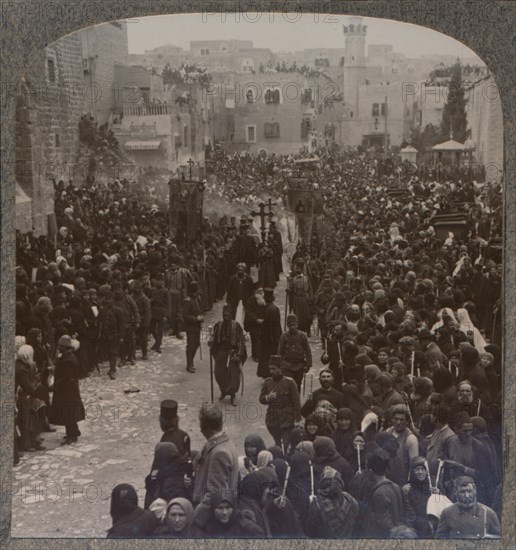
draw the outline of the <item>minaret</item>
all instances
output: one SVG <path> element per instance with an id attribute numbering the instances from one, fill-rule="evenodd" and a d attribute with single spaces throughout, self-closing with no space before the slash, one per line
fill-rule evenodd
<path id="1" fill-rule="evenodd" d="M 348 25 L 344 25 L 343 29 L 345 37 L 345 51 L 343 71 L 343 90 L 344 102 L 353 113 L 353 117 L 358 117 L 359 99 L 359 85 L 364 83 L 365 79 L 365 42 L 367 26 L 362 24 L 362 17 L 351 17 Z"/>

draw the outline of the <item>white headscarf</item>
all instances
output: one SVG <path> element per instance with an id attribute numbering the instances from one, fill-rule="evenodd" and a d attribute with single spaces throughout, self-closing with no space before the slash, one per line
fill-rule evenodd
<path id="1" fill-rule="evenodd" d="M 468 336 L 468 332 L 473 332 L 473 344 L 479 353 L 483 353 L 485 348 L 487 344 L 485 340 L 477 328 L 475 327 L 470 318 L 469 313 L 465 308 L 461 308 L 457 310 L 457 315 L 461 332 Z"/>
<path id="2" fill-rule="evenodd" d="M 437 314 L 439 321 L 433 325 L 430 332 L 433 333 L 444 325 L 443 316 L 443 312 L 447 312 L 446 313 L 451 319 L 453 323 L 458 324 L 458 322 L 451 308 L 444 308 L 440 310 Z"/>
<path id="3" fill-rule="evenodd" d="M 34 351 L 31 345 L 23 344 L 18 350 L 16 354 L 16 359 L 22 362 L 27 365 L 31 366 L 33 361 Z"/>

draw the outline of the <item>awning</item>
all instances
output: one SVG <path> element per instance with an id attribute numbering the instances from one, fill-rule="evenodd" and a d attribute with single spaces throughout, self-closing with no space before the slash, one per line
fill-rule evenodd
<path id="1" fill-rule="evenodd" d="M 157 150 L 161 144 L 160 140 L 130 140 L 125 143 L 125 149 L 134 150 Z"/>

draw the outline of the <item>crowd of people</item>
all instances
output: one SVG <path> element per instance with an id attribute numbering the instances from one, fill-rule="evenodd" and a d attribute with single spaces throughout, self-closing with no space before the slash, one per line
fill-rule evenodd
<path id="1" fill-rule="evenodd" d="M 304 64 L 299 66 L 295 61 L 289 65 L 284 61 L 278 63 L 274 66 L 270 62 L 266 64 L 260 63 L 259 68 L 259 73 L 276 72 L 284 72 L 301 74 L 309 78 L 315 78 L 323 75 L 329 81 L 333 82 L 333 80 L 329 73 L 322 68 L 318 67 L 311 67 Z"/>
<path id="2" fill-rule="evenodd" d="M 164 433 L 146 481 L 147 494 L 142 508 L 138 506 L 138 495 L 130 485 L 119 485 L 112 494 L 110 537 L 152 536 L 182 538 L 210 537 L 409 538 L 487 538 L 500 536 L 502 448 L 501 256 L 491 244 L 502 236 L 502 202 L 494 184 L 463 181 L 437 182 L 398 172 L 396 182 L 377 159 L 357 150 L 320 150 L 320 171 L 309 176 L 324 200 L 324 232 L 316 248 L 312 242 L 299 242 L 287 278 L 286 314 L 283 327 L 277 299 L 285 243 L 275 223 L 269 225 L 265 242 L 259 242 L 248 217 L 205 221 L 201 237 L 192 243 L 178 242 L 168 231 L 166 209 L 157 208 L 146 185 L 117 181 L 109 185 L 56 185 L 57 240 L 18 235 L 17 248 L 16 325 L 17 345 L 16 370 L 19 442 L 22 452 L 43 449 L 38 434 L 54 425 L 66 425 L 65 443 L 76 443 L 83 414 L 78 381 L 108 360 L 110 377 L 115 380 L 118 365 L 135 360 L 138 347 L 146 360 L 148 342 L 152 334 L 152 351 L 159 354 L 164 333 L 187 339 L 186 370 L 193 374 L 204 313 L 219 299 L 228 302 L 209 340 L 220 397 L 235 402 L 249 355 L 263 381 L 258 399 L 267 409 L 266 426 L 274 445 L 267 447 L 261 435 L 249 434 L 244 441 L 245 455 L 239 457 L 234 443 L 224 430 L 219 404 L 203 404 L 199 418 L 206 445 L 197 453 L 190 449 L 190 437 L 178 427 L 177 402 L 164 401 L 159 421 Z M 210 158 L 211 174 L 220 185 L 221 197 L 229 203 L 251 196 L 286 197 L 297 156 L 232 155 L 216 151 Z M 436 215 L 458 210 L 465 216 L 465 227 L 442 235 L 433 221 Z M 321 387 L 314 389 L 314 365 Z M 249 272 L 256 265 L 257 281 Z"/>
<path id="3" fill-rule="evenodd" d="M 202 86 L 208 84 L 212 78 L 205 68 L 200 68 L 194 63 L 185 62 L 178 67 L 172 67 L 167 63 L 162 73 L 163 83 L 165 87 L 172 87 L 176 85 L 191 84 L 199 84 Z"/>

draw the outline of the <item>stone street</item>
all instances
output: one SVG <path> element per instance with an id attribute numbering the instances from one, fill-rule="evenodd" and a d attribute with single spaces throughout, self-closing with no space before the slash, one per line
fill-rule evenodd
<path id="1" fill-rule="evenodd" d="M 107 364 L 101 365 L 101 372 L 81 381 L 81 393 L 87 416 L 79 425 L 82 434 L 77 443 L 70 446 L 60 446 L 65 428 L 58 427 L 56 433 L 44 433 L 46 451 L 25 453 L 13 474 L 12 497 L 12 537 L 104 537 L 111 524 L 109 512 L 111 491 L 118 483 L 129 483 L 137 488 L 141 506 L 145 495 L 144 480 L 150 469 L 155 445 L 162 437 L 158 419 L 161 400 L 168 398 L 177 400 L 179 404 L 180 427 L 191 435 L 193 449 L 200 449 L 205 441 L 199 429 L 198 420 L 199 404 L 210 399 L 209 355 L 205 333 L 202 344 L 203 360 L 196 356 L 196 374 L 187 373 L 185 366 L 185 341 L 165 336 L 161 356 L 151 351 L 148 362 L 139 360 L 140 352 L 135 366 L 125 366 L 119 369 L 117 379 L 112 382 L 107 375 Z M 256 363 L 250 358 L 244 366 L 244 394 L 237 396 L 237 406 L 232 408 L 227 398 L 222 403 L 226 428 L 240 455 L 244 453 L 243 444 L 246 435 L 256 433 L 262 436 L 269 447 L 273 442 L 265 426 L 265 408 L 258 401 L 262 380 L 256 377 Z M 223 302 L 219 300 L 205 316 L 204 328 L 220 320 Z M 276 290 L 276 302 L 284 318 L 285 280 L 283 276 Z M 313 345 L 314 362 L 318 371 L 320 348 Z M 214 395 L 216 400 L 220 392 L 214 381 Z M 136 387 L 140 392 L 124 393 Z M 314 388 L 319 387 L 314 375 Z"/>

